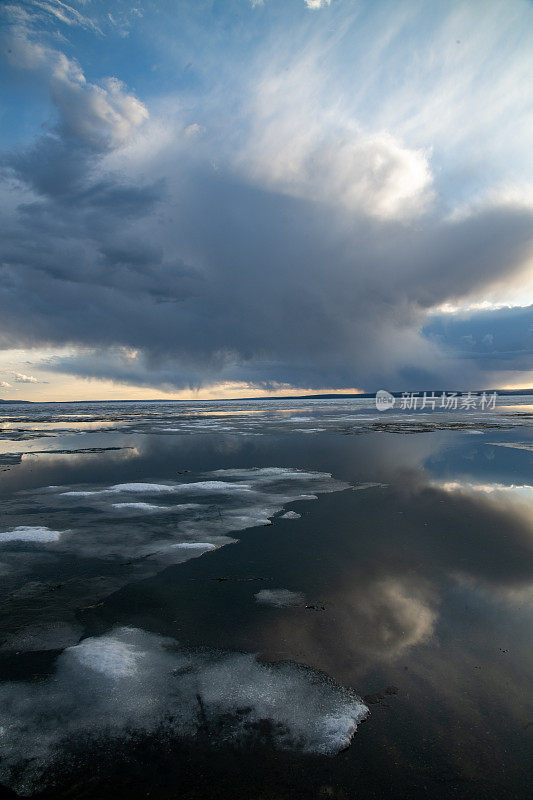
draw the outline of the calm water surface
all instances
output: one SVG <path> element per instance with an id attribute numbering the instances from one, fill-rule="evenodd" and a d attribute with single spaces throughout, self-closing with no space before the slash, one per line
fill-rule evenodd
<path id="1" fill-rule="evenodd" d="M 5 795 L 52 797 L 308 798 L 529 798 L 532 757 L 533 443 L 530 398 L 514 398 L 490 412 L 378 414 L 369 401 L 288 401 L 223 404 L 76 404 L 3 407 L 0 425 L 0 565 L 2 584 L 0 719 L 0 775 Z"/>

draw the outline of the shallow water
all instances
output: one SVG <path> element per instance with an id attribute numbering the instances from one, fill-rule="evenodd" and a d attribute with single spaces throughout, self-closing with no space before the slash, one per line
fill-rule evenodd
<path id="1" fill-rule="evenodd" d="M 527 399 L 514 397 L 492 411 L 378 413 L 370 400 L 276 401 L 200 404 L 77 404 L 1 407 L 0 456 L 2 613 L 0 657 L 0 774 L 7 793 L 53 797 L 397 797 L 524 798 L 529 796 L 533 713 L 531 708 L 533 564 L 533 439 Z"/>

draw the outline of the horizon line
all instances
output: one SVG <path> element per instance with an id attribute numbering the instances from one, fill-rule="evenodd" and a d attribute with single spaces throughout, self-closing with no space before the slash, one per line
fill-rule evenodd
<path id="1" fill-rule="evenodd" d="M 116 399 L 82 400 L 48 400 L 0 399 L 0 404 L 33 404 L 56 403 L 66 404 L 83 403 L 166 403 L 188 403 L 195 402 L 200 403 L 278 400 L 327 399 L 339 397 L 369 399 L 375 397 L 378 390 L 374 392 L 336 392 L 295 395 L 268 395 L 253 397 L 203 398 L 164 398 L 130 399 L 126 398 Z M 440 395 L 444 393 L 456 392 L 458 394 L 470 393 L 474 395 L 478 395 L 483 393 L 490 394 L 497 394 L 507 396 L 533 394 L 533 387 L 523 389 L 491 389 L 443 390 L 429 389 L 409 390 L 397 390 L 388 392 L 395 397 L 400 397 L 405 394 L 419 395 L 425 392 Z"/>

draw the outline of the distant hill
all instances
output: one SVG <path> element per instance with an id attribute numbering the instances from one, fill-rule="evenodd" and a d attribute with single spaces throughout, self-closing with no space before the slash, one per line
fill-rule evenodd
<path id="1" fill-rule="evenodd" d="M 5 400 L 0 398 L 0 404 L 31 404 L 32 402 L 33 401 L 21 400 Z"/>
<path id="2" fill-rule="evenodd" d="M 231 398 L 227 398 L 227 401 L 250 400 L 294 400 L 317 399 L 334 399 L 345 398 L 370 399 L 375 397 L 376 392 L 368 393 L 344 393 L 340 393 L 274 396 L 272 397 L 265 396 L 261 397 Z M 520 390 L 499 390 L 495 389 L 481 390 L 470 390 L 475 395 L 480 395 L 484 391 L 487 395 L 495 393 L 499 396 L 506 396 L 529 395 L 533 394 L 533 388 Z M 435 396 L 439 397 L 445 392 L 449 395 L 451 391 L 457 391 L 457 395 L 466 394 L 469 390 L 414 390 L 413 393 L 422 396 L 426 391 L 426 395 L 431 395 L 433 391 Z M 401 398 L 404 392 L 400 391 L 389 392 L 396 398 Z M 179 401 L 182 402 L 190 402 L 188 401 Z"/>
<path id="3" fill-rule="evenodd" d="M 273 398 L 255 398 L 258 399 L 331 399 L 344 397 L 351 398 L 371 398 L 375 397 L 376 392 L 371 393 L 358 393 L 349 394 L 341 393 L 288 396 Z M 499 396 L 506 396 L 529 395 L 533 394 L 533 388 L 528 389 L 512 390 L 486 389 L 488 390 L 471 390 L 471 394 L 482 394 L 484 391 L 487 395 L 495 393 Z M 444 393 L 450 394 L 450 391 L 457 391 L 458 394 L 466 394 L 469 390 L 438 390 L 427 389 L 425 390 L 413 390 L 413 394 L 423 395 L 424 391 L 428 395 L 434 393 L 437 397 Z M 393 391 L 389 393 L 397 398 L 401 398 L 404 392 L 400 391 Z"/>

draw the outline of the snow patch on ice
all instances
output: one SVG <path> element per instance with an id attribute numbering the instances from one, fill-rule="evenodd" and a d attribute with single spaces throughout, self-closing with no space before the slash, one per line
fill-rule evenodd
<path id="1" fill-rule="evenodd" d="M 254 595 L 255 598 L 258 603 L 279 607 L 283 607 L 299 605 L 303 603 L 305 599 L 304 595 L 299 592 L 294 592 L 287 589 L 262 589 Z"/>
<path id="2" fill-rule="evenodd" d="M 0 532 L 0 544 L 19 541 L 24 542 L 46 543 L 59 541 L 63 533 L 69 532 L 67 531 L 55 531 L 43 526 L 18 526 L 6 531 Z"/>
<path id="3" fill-rule="evenodd" d="M 106 635 L 89 638 L 63 652 L 57 660 L 55 675 L 37 682 L 6 682 L 0 685 L 0 780 L 22 794 L 28 795 L 45 787 L 52 767 L 59 764 L 68 745 L 77 741 L 107 747 L 114 738 L 123 742 L 133 735 L 147 733 L 180 739 L 195 737 L 200 731 L 218 744 L 222 741 L 243 745 L 260 736 L 258 723 L 270 722 L 270 736 L 277 748 L 333 755 L 348 745 L 358 725 L 368 714 L 368 709 L 355 693 L 336 684 L 323 673 L 289 662 L 270 664 L 261 662 L 252 654 L 187 651 L 176 642 L 135 628 L 115 628 Z"/>

